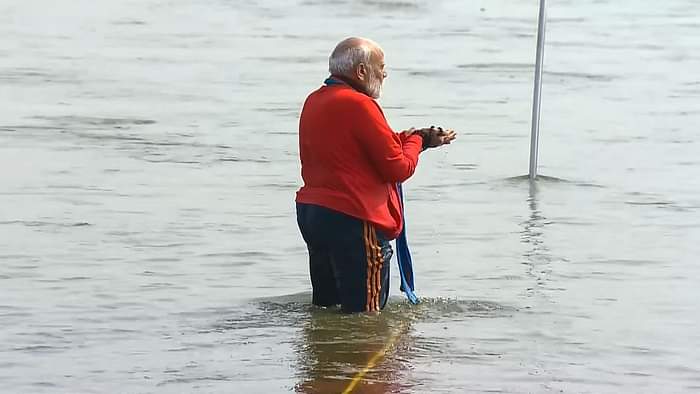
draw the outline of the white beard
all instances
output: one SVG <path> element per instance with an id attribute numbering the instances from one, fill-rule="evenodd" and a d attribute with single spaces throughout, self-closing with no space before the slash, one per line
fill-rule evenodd
<path id="1" fill-rule="evenodd" d="M 376 77 L 372 69 L 368 74 L 368 82 L 367 87 L 368 93 L 372 98 L 377 99 L 381 96 L 382 88 L 382 82 Z"/>

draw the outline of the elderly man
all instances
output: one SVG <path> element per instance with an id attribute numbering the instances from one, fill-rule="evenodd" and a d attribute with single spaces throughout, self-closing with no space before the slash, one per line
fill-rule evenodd
<path id="1" fill-rule="evenodd" d="M 393 253 L 389 242 L 400 234 L 403 224 L 402 209 L 396 186 L 410 177 L 416 169 L 419 153 L 427 148 L 450 143 L 455 137 L 455 131 L 431 128 L 411 129 L 396 134 L 389 126 L 377 102 L 386 76 L 384 54 L 381 48 L 371 40 L 353 37 L 343 40 L 336 46 L 329 59 L 330 76 L 319 89 L 310 94 L 306 100 L 300 117 L 299 136 L 301 171 L 304 184 L 296 196 L 298 225 L 308 248 L 311 281 L 313 289 L 313 305 L 328 306 L 340 304 L 344 312 L 378 311 L 386 305 L 389 289 L 389 261 Z"/>

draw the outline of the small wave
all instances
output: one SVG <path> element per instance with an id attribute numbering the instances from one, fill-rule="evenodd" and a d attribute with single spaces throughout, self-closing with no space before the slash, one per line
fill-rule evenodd
<path id="1" fill-rule="evenodd" d="M 155 120 L 135 118 L 117 118 L 101 117 L 79 116 L 34 116 L 32 119 L 44 120 L 57 123 L 65 126 L 79 124 L 95 126 L 107 126 L 130 125 L 145 125 L 156 124 Z"/>
<path id="2" fill-rule="evenodd" d="M 562 79 L 584 79 L 589 81 L 608 82 L 617 78 L 611 75 L 599 74 L 595 74 L 575 72 L 566 72 L 548 71 L 544 71 L 544 75 L 554 77 L 558 77 Z"/>
<path id="3" fill-rule="evenodd" d="M 635 259 L 603 259 L 601 260 L 591 260 L 584 262 L 587 264 L 594 264 L 613 265 L 634 266 L 660 265 L 663 262 L 653 260 Z"/>
<path id="4" fill-rule="evenodd" d="M 60 278 L 60 281 L 73 281 L 88 280 L 92 279 L 92 277 L 84 276 L 74 276 L 72 277 L 64 277 Z"/>
<path id="5" fill-rule="evenodd" d="M 516 311 L 516 308 L 500 304 L 492 301 L 484 300 L 463 300 L 437 297 L 439 298 L 421 298 L 421 303 L 417 305 L 424 308 L 427 316 L 434 318 L 445 317 L 493 317 L 502 316 L 504 313 L 509 314 Z"/>
<path id="6" fill-rule="evenodd" d="M 582 187 L 599 188 L 606 188 L 606 186 L 589 182 L 576 182 L 575 185 L 578 186 Z"/>
<path id="7" fill-rule="evenodd" d="M 534 65 L 529 63 L 469 63 L 457 65 L 458 68 L 463 69 L 467 69 L 481 71 L 529 71 L 534 68 Z"/>
<path id="8" fill-rule="evenodd" d="M 650 206 L 665 206 L 672 205 L 672 203 L 667 201 L 625 201 L 625 204 L 631 205 Z"/>
<path id="9" fill-rule="evenodd" d="M 259 184 L 255 186 L 264 189 L 273 189 L 282 191 L 293 190 L 298 189 L 300 185 L 296 182 L 281 182 L 277 183 L 271 183 Z M 277 214 L 273 217 L 279 217 Z"/>
<path id="10" fill-rule="evenodd" d="M 550 176 L 541 175 L 537 175 L 534 182 L 541 183 L 572 183 L 571 181 L 561 178 Z M 521 175 L 517 176 L 502 179 L 509 182 L 517 183 L 530 182 L 529 175 Z"/>
<path id="11" fill-rule="evenodd" d="M 581 23 L 586 22 L 588 19 L 584 17 L 553 17 L 547 19 L 548 24 L 549 23 L 572 23 L 570 22 Z"/>
<path id="12" fill-rule="evenodd" d="M 479 37 L 479 34 L 469 29 L 454 29 L 456 30 L 451 30 L 439 32 L 438 31 L 437 36 L 446 37 Z"/>
<path id="13" fill-rule="evenodd" d="M 56 226 L 59 227 L 77 227 L 92 226 L 92 224 L 85 222 L 62 223 L 38 221 L 11 220 L 13 221 L 0 221 L 0 225 L 8 225 L 19 224 L 31 227 Z"/>
<path id="14" fill-rule="evenodd" d="M 235 376 L 214 375 L 212 376 L 207 376 L 187 378 L 178 378 L 168 379 L 158 383 L 156 386 L 160 387 L 171 384 L 190 384 L 198 382 L 217 381 L 219 382 L 224 381 L 234 381 Z M 176 373 L 180 371 L 170 370 L 169 369 L 168 373 Z"/>
<path id="15" fill-rule="evenodd" d="M 158 160 L 146 158 L 142 158 L 145 162 L 154 163 L 160 163 L 181 164 L 203 164 L 203 162 L 191 160 L 166 159 Z"/>
<path id="16" fill-rule="evenodd" d="M 43 130 L 46 131 L 65 131 L 65 128 L 61 127 L 48 126 L 32 125 L 3 125 L 5 126 L 0 126 L 0 130 L 12 132 L 23 131 Z"/>
<path id="17" fill-rule="evenodd" d="M 326 57 L 314 56 L 265 56 L 261 57 L 250 58 L 254 60 L 259 60 L 265 62 L 285 64 L 285 65 L 294 64 L 320 64 L 328 60 Z"/>
<path id="18" fill-rule="evenodd" d="M 697 207 L 691 204 L 685 204 L 670 200 L 661 196 L 649 193 L 637 192 L 629 192 L 624 194 L 628 197 L 623 201 L 625 205 L 644 207 L 655 207 L 665 209 L 670 209 L 684 212 L 693 210 Z"/>
<path id="19" fill-rule="evenodd" d="M 112 23 L 112 24 L 120 26 L 123 25 L 144 25 L 148 24 L 144 21 L 140 20 L 118 20 L 113 22 Z"/>
<path id="20" fill-rule="evenodd" d="M 61 347 L 45 345 L 29 345 L 25 346 L 18 346 L 13 348 L 12 350 L 15 351 L 38 352 L 54 352 L 61 351 L 67 349 L 67 347 Z"/>
<path id="21" fill-rule="evenodd" d="M 31 83 L 76 83 L 78 80 L 76 75 L 57 74 L 34 68 L 14 68 L 16 69 L 11 69 L 0 72 L 0 81 L 8 83 L 17 83 L 22 84 Z"/>
<path id="22" fill-rule="evenodd" d="M 395 11 L 400 10 L 416 10 L 420 9 L 420 5 L 414 2 L 406 1 L 398 1 L 370 0 L 363 0 L 362 3 L 367 6 L 383 10 L 391 10 Z"/>
<path id="23" fill-rule="evenodd" d="M 228 156 L 226 157 L 218 158 L 217 161 L 222 162 L 241 162 L 262 163 L 271 163 L 271 160 L 265 157 L 252 157 L 246 158 L 234 156 Z"/>
<path id="24" fill-rule="evenodd" d="M 479 167 L 478 166 L 477 164 L 469 163 L 456 163 L 452 165 L 457 169 L 462 170 L 473 170 Z"/>

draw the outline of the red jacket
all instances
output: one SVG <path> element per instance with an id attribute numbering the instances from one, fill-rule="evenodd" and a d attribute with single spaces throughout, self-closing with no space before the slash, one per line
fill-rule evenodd
<path id="1" fill-rule="evenodd" d="M 394 239 L 400 234 L 403 223 L 400 204 L 395 183 L 404 181 L 414 173 L 422 147 L 422 139 L 418 134 L 408 135 L 394 133 L 388 124 L 380 107 L 375 100 L 345 84 L 336 83 L 321 88 L 310 94 L 305 103 L 301 114 L 299 128 L 299 140 L 302 177 L 305 185 L 297 192 L 296 202 L 323 206 L 372 223 L 389 239 Z"/>

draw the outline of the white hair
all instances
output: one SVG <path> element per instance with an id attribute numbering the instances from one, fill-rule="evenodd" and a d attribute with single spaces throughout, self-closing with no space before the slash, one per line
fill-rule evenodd
<path id="1" fill-rule="evenodd" d="M 334 75 L 349 76 L 360 63 L 364 63 L 365 65 L 369 65 L 372 52 L 374 48 L 379 48 L 377 44 L 370 40 L 361 38 L 352 37 L 342 41 L 338 44 L 329 58 L 329 72 Z"/>

